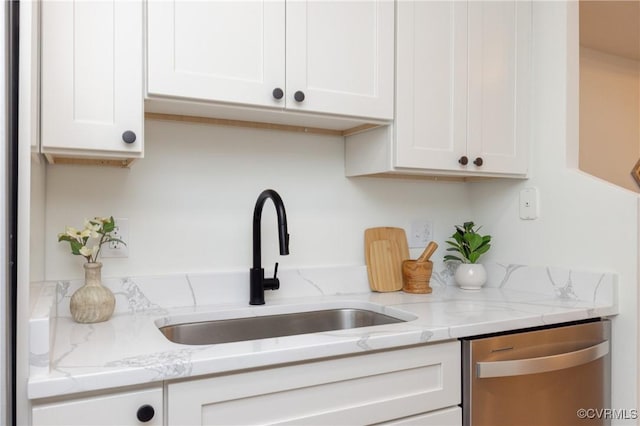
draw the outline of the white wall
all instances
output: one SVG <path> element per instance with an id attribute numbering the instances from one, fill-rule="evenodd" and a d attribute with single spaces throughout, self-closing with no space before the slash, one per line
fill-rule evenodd
<path id="1" fill-rule="evenodd" d="M 532 178 L 525 182 L 491 182 L 471 184 L 472 216 L 494 236 L 493 247 L 487 259 L 509 259 L 514 262 L 541 265 L 557 265 L 597 271 L 613 271 L 619 274 L 620 315 L 614 320 L 612 360 L 613 374 L 612 408 L 627 409 L 637 408 L 637 312 L 638 216 L 637 195 L 607 182 L 603 181 L 566 166 L 577 164 L 577 159 L 566 157 L 568 153 L 575 158 L 578 142 L 578 86 L 577 1 L 567 5 L 561 2 L 534 2 L 534 36 L 533 139 Z M 526 187 L 537 187 L 540 195 L 540 218 L 533 221 L 519 220 L 518 205 L 519 190 Z"/>
<path id="2" fill-rule="evenodd" d="M 434 224 L 436 238 L 443 239 L 452 233 L 453 225 L 468 219 L 469 206 L 465 183 L 373 178 L 344 178 L 344 142 L 342 138 L 239 128 L 147 121 L 145 132 L 145 158 L 133 164 L 130 170 L 84 166 L 51 166 L 47 168 L 46 279 L 80 278 L 82 258 L 71 256 L 67 244 L 57 243 L 57 235 L 67 225 L 81 227 L 84 218 L 108 215 L 130 218 L 129 259 L 104 259 L 104 275 L 166 274 L 171 272 L 246 269 L 251 265 L 253 207 L 258 195 L 263 189 L 272 188 L 279 192 L 286 206 L 289 225 L 291 255 L 278 257 L 275 212 L 271 202 L 266 203 L 262 220 L 263 238 L 263 265 L 269 267 L 278 259 L 281 268 L 316 265 L 364 264 L 363 244 L 365 227 L 396 226 L 408 228 L 413 219 L 431 219 Z"/>

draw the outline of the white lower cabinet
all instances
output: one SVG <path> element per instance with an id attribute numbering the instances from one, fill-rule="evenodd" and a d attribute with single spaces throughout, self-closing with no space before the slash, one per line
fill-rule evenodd
<path id="1" fill-rule="evenodd" d="M 432 412 L 405 418 L 388 422 L 380 423 L 380 425 L 389 426 L 458 426 L 462 424 L 462 409 L 459 407 L 452 407 Z"/>
<path id="2" fill-rule="evenodd" d="M 32 408 L 32 426 L 129 425 L 239 425 L 262 424 L 321 425 L 335 424 L 354 425 L 371 424 L 437 426 L 461 425 L 460 399 L 461 393 L 460 343 L 456 341 L 445 342 L 321 360 L 212 376 L 206 378 L 169 382 L 148 388 L 90 395 L 81 397 L 60 397 L 34 401 Z"/>
<path id="3" fill-rule="evenodd" d="M 318 424 L 370 424 L 395 421 L 389 424 L 461 424 L 458 405 L 461 397 L 460 344 L 456 341 L 440 343 L 284 366 L 210 377 L 202 379 L 166 383 L 167 423 L 173 425 Z"/>
<path id="4" fill-rule="evenodd" d="M 32 410 L 32 426 L 82 426 L 91 425 L 98 426 L 102 425 L 106 426 L 149 425 L 161 426 L 164 422 L 163 409 L 163 391 L 162 386 L 157 386 L 141 390 L 117 392 L 101 395 L 47 402 L 34 402 Z"/>

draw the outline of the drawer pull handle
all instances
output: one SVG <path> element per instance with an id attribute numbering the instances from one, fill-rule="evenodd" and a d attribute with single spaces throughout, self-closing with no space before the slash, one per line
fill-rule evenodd
<path id="1" fill-rule="evenodd" d="M 155 412 L 154 408 L 150 405 L 146 404 L 138 408 L 137 413 L 137 419 L 141 422 L 145 423 L 148 422 L 154 418 Z"/>
<path id="2" fill-rule="evenodd" d="M 466 156 L 461 156 L 458 161 L 461 165 L 466 166 L 468 163 L 468 157 Z"/>

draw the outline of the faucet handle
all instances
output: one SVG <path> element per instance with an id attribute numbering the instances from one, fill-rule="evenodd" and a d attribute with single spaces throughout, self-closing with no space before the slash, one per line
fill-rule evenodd
<path id="1" fill-rule="evenodd" d="M 277 261 L 275 264 L 274 274 L 273 278 L 267 278 L 263 279 L 263 288 L 266 290 L 275 290 L 279 289 L 279 280 L 277 279 L 278 263 Z"/>

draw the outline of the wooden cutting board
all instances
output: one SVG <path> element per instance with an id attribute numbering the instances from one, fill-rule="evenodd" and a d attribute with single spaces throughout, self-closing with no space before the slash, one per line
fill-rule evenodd
<path id="1" fill-rule="evenodd" d="M 402 262 L 409 258 L 409 252 L 407 240 L 404 229 L 391 227 L 378 227 L 376 228 L 370 228 L 365 230 L 365 256 L 370 286 L 373 291 L 384 292 L 397 291 L 401 290 L 403 285 L 402 274 Z"/>

